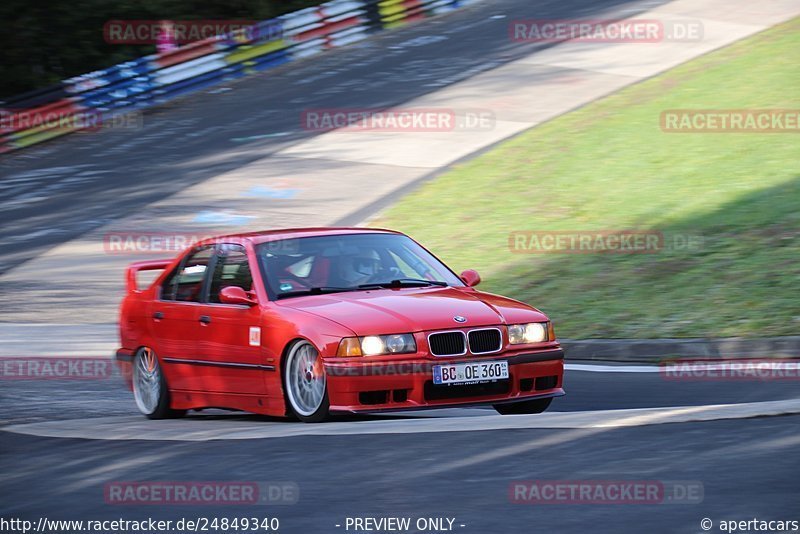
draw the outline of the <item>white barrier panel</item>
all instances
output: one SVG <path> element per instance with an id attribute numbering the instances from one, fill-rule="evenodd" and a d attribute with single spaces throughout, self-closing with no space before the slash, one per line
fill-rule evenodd
<path id="1" fill-rule="evenodd" d="M 291 35 L 297 33 L 297 29 L 316 24 L 318 28 L 321 17 L 317 9 L 318 8 L 308 8 L 292 14 L 282 17 L 284 33 Z"/>
<path id="2" fill-rule="evenodd" d="M 345 0 L 340 2 L 329 2 L 321 6 L 320 10 L 326 18 L 335 20 L 335 16 L 354 11 L 364 12 L 364 7 L 363 3 L 350 0 Z"/>
<path id="3" fill-rule="evenodd" d="M 350 27 L 332 34 L 328 36 L 329 43 L 335 46 L 342 46 L 348 43 L 353 42 L 356 40 L 360 40 L 368 35 L 368 28 L 360 25 L 358 26 Z"/>
<path id="4" fill-rule="evenodd" d="M 196 59 L 157 71 L 155 77 L 156 82 L 160 84 L 167 85 L 212 71 L 226 67 L 227 63 L 224 60 L 225 54 L 221 53 L 216 53 Z"/>

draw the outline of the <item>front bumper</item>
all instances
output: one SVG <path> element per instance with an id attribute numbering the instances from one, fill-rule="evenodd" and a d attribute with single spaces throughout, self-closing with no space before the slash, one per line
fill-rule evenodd
<path id="1" fill-rule="evenodd" d="M 371 362 L 367 360 L 340 362 L 330 359 L 324 361 L 331 412 L 363 412 L 416 409 L 479 404 L 495 404 L 564 395 L 563 384 L 563 349 L 557 349 L 500 354 L 481 357 L 466 357 L 442 359 L 404 359 L 391 362 Z M 432 383 L 432 366 L 446 363 L 481 362 L 505 359 L 509 366 L 509 379 L 468 385 L 437 386 Z"/>

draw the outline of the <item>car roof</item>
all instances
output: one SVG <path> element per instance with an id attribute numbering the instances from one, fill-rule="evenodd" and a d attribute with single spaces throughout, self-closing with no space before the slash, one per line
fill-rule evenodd
<path id="1" fill-rule="evenodd" d="M 375 233 L 396 234 L 404 235 L 402 233 L 392 230 L 376 228 L 350 227 L 311 227 L 307 228 L 298 228 L 278 229 L 241 233 L 224 235 L 213 237 L 202 241 L 197 244 L 204 244 L 210 242 L 218 242 L 224 239 L 229 239 L 235 242 L 248 241 L 255 244 L 284 239 L 334 235 L 363 234 Z"/>

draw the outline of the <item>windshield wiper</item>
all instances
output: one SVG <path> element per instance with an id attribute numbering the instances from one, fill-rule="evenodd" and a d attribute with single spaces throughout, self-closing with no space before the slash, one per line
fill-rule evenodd
<path id="1" fill-rule="evenodd" d="M 403 278 L 401 279 L 395 279 L 388 282 L 362 284 L 356 287 L 340 287 L 326 286 L 290 291 L 276 294 L 276 298 L 279 299 L 301 296 L 328 294 L 333 293 L 358 291 L 366 289 L 387 288 L 414 287 L 438 286 L 445 287 L 449 285 L 446 282 L 412 278 Z"/>
<path id="2" fill-rule="evenodd" d="M 276 296 L 277 299 L 299 296 L 312 295 L 316 295 L 360 290 L 359 288 L 351 287 L 340 287 L 324 286 L 322 287 L 312 287 L 312 288 L 279 293 Z"/>
<path id="3" fill-rule="evenodd" d="M 445 287 L 449 285 L 446 282 L 431 280 L 412 278 L 402 278 L 400 279 L 395 279 L 388 282 L 362 284 L 357 287 L 361 289 L 374 288 L 424 287 L 427 286 L 438 286 Z"/>

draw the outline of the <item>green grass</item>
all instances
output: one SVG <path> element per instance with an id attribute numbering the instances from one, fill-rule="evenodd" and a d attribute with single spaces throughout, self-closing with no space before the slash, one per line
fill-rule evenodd
<path id="1" fill-rule="evenodd" d="M 534 305 L 550 315 L 561 338 L 770 336 L 800 334 L 800 135 L 796 133 L 663 133 L 659 125 L 660 112 L 671 109 L 796 109 L 800 108 L 800 18 L 695 60 L 528 131 L 473 160 L 453 168 L 400 201 L 371 224 L 406 231 L 458 271 L 475 267 L 484 277 L 481 289 L 510 296 Z M 509 251 L 509 233 L 519 230 L 586 230 L 652 229 L 670 236 L 683 233 L 702 237 L 702 245 L 694 250 L 667 250 L 654 254 L 520 254 Z"/>

